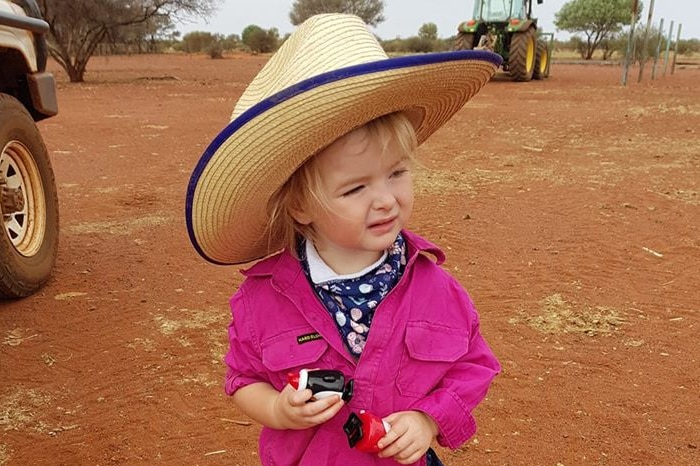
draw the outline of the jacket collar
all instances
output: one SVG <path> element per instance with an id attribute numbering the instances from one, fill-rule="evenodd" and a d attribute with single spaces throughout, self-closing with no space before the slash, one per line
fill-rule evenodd
<path id="1" fill-rule="evenodd" d="M 261 261 L 241 273 L 247 277 L 257 277 L 269 279 L 272 287 L 282 293 L 299 309 L 303 309 L 304 318 L 315 328 L 334 349 L 352 364 L 357 362 L 346 349 L 338 331 L 332 320 L 328 318 L 328 312 L 318 299 L 304 273 L 300 261 L 285 250 Z M 428 253 L 433 255 L 437 264 L 441 264 L 445 258 L 444 254 L 437 246 L 415 234 L 404 230 L 402 233 L 407 244 L 407 263 L 404 276 L 408 275 L 415 262 L 420 259 L 423 253 Z M 401 279 L 397 288 L 406 280 Z"/>
<path id="2" fill-rule="evenodd" d="M 277 254 L 262 260 L 249 268 L 241 271 L 244 276 L 251 277 L 274 276 L 276 284 L 282 289 L 285 289 L 292 285 L 297 279 L 304 278 L 302 269 L 298 260 L 291 255 L 286 249 Z M 433 255 L 437 265 L 441 265 L 445 260 L 445 254 L 438 246 L 416 234 L 406 230 L 401 231 L 407 243 L 408 256 L 407 261 L 410 265 L 420 253 Z"/>

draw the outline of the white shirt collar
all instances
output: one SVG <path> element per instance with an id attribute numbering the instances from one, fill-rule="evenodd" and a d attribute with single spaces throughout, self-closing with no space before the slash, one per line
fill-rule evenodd
<path id="1" fill-rule="evenodd" d="M 337 273 L 326 264 L 320 256 L 313 244 L 311 240 L 305 240 L 306 255 L 311 279 L 315 285 L 320 285 L 328 282 L 349 279 L 353 279 L 362 276 L 381 265 L 386 259 L 388 252 L 384 251 L 382 255 L 376 262 L 357 272 L 350 274 L 341 275 Z"/>

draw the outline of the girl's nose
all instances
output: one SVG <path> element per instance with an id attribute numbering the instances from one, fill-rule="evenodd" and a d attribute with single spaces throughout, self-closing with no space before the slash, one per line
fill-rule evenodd
<path id="1" fill-rule="evenodd" d="M 395 197 L 393 193 L 390 188 L 386 186 L 382 186 L 377 188 L 374 199 L 374 208 L 379 209 L 385 209 L 392 208 L 396 201 Z"/>

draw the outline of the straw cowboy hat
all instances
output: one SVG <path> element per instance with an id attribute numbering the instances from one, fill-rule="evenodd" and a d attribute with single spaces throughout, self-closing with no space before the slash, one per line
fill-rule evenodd
<path id="1" fill-rule="evenodd" d="M 344 134 L 380 116 L 404 110 L 415 127 L 419 145 L 439 128 L 488 82 L 502 61 L 498 55 L 484 51 L 461 51 L 415 55 L 389 58 L 364 22 L 356 16 L 341 14 L 325 14 L 312 17 L 299 26 L 267 63 L 249 85 L 234 108 L 230 122 L 207 148 L 193 171 L 186 193 L 186 223 L 192 244 L 205 259 L 218 264 L 240 264 L 255 260 L 275 252 L 283 246 L 279 235 L 268 230 L 267 201 L 306 160 Z"/>

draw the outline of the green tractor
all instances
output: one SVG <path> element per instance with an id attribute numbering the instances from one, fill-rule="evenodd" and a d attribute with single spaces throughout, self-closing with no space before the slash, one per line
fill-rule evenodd
<path id="1" fill-rule="evenodd" d="M 549 77 L 553 40 L 553 33 L 542 33 L 537 27 L 537 19 L 532 17 L 532 0 L 474 0 L 473 18 L 459 24 L 455 47 L 458 51 L 472 49 L 487 50 L 497 53 L 503 57 L 503 69 L 514 81 L 529 81 L 533 79 L 543 79 Z M 537 4 L 542 4 L 544 0 L 537 0 Z"/>

